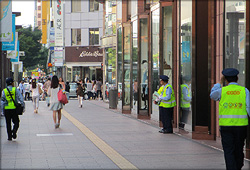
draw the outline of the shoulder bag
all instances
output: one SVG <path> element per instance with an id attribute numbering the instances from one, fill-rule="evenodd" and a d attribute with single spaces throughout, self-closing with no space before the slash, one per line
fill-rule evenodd
<path id="1" fill-rule="evenodd" d="M 58 94 L 57 92 L 58 97 L 58 101 L 63 104 L 67 104 L 68 102 L 67 97 L 65 93 L 64 94 L 62 89 L 59 89 Z"/>
<path id="2" fill-rule="evenodd" d="M 20 103 L 16 103 L 16 102 L 13 98 L 11 93 L 10 92 L 8 88 L 7 89 L 13 101 L 15 106 L 16 106 L 16 112 L 18 115 L 22 115 L 23 113 L 24 108 L 23 107 Z"/>

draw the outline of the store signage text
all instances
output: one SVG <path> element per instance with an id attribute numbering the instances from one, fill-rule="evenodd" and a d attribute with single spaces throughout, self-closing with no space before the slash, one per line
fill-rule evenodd
<path id="1" fill-rule="evenodd" d="M 85 51 L 81 51 L 83 52 L 79 55 L 80 59 L 82 57 L 88 57 L 89 56 L 90 57 L 95 56 L 93 57 L 103 56 L 103 54 L 98 51 L 91 52 Z"/>

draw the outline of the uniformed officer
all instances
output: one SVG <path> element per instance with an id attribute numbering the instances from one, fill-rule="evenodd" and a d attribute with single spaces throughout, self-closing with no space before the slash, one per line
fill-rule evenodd
<path id="1" fill-rule="evenodd" d="M 14 88 L 14 82 L 12 78 L 7 78 L 6 80 L 7 88 L 5 88 L 2 92 L 1 104 L 2 106 L 3 112 L 5 116 L 8 139 L 10 141 L 13 139 L 11 138 L 15 139 L 17 138 L 17 134 L 16 134 L 19 127 L 19 117 L 17 113 L 16 112 L 16 107 L 13 101 L 14 99 L 15 101 L 21 103 L 24 108 L 25 106 L 25 105 L 23 101 L 23 97 L 20 92 L 15 86 Z M 11 124 L 11 120 L 12 121 L 14 125 L 12 130 Z M 10 93 L 11 93 L 12 97 L 12 98 L 11 99 Z M 8 91 L 7 89 L 8 87 Z"/>
<path id="2" fill-rule="evenodd" d="M 237 80 L 238 82 L 238 78 L 239 70 L 232 68 L 228 68 L 222 71 L 223 76 L 220 83 L 215 84 L 211 91 L 210 97 L 214 100 L 219 102 L 219 123 L 221 135 L 221 139 L 224 152 L 226 167 L 228 169 L 240 170 L 244 164 L 244 154 L 243 152 L 244 144 L 247 134 L 248 117 L 247 114 L 250 116 L 250 109 L 249 92 L 247 88 L 238 85 Z M 227 86 L 223 87 L 224 81 Z"/>
<path id="3" fill-rule="evenodd" d="M 161 120 L 163 125 L 163 129 L 158 132 L 163 133 L 173 133 L 172 121 L 173 119 L 173 109 L 176 104 L 175 98 L 174 91 L 171 85 L 168 83 L 169 77 L 164 75 L 161 75 L 160 77 L 160 81 L 163 87 L 163 89 L 161 93 L 160 98 L 161 101 L 160 106 L 162 107 L 160 110 Z"/>

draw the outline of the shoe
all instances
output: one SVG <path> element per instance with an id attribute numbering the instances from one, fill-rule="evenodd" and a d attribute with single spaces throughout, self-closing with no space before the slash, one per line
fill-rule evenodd
<path id="1" fill-rule="evenodd" d="M 48 108 L 50 105 L 51 104 L 47 104 Z"/>
<path id="2" fill-rule="evenodd" d="M 12 138 L 15 139 L 17 138 L 17 136 L 16 132 L 12 131 Z"/>
<path id="3" fill-rule="evenodd" d="M 9 138 L 6 140 L 11 141 L 13 140 Z"/>
<path id="4" fill-rule="evenodd" d="M 81 107 L 82 109 L 82 104 Z"/>
<path id="5" fill-rule="evenodd" d="M 166 130 L 162 129 L 158 132 L 160 133 L 164 133 L 165 131 Z"/>
<path id="6" fill-rule="evenodd" d="M 59 128 L 59 125 L 61 124 L 56 123 L 55 126 L 55 128 Z"/>

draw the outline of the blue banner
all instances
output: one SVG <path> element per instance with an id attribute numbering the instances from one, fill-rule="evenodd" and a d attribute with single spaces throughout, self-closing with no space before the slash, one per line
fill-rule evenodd
<path id="1" fill-rule="evenodd" d="M 2 49 L 3 51 L 12 50 L 14 51 L 15 49 L 15 30 L 16 32 L 15 25 L 15 19 L 16 15 L 14 14 L 12 14 L 12 41 L 10 42 L 2 42 Z"/>
<path id="2" fill-rule="evenodd" d="M 190 45 L 190 41 L 183 41 L 182 44 L 182 63 L 186 63 L 191 62 L 191 54 Z"/>
<path id="3" fill-rule="evenodd" d="M 16 54 L 16 58 L 15 59 L 11 59 L 11 62 L 19 62 L 19 41 L 17 41 L 17 47 Z"/>

